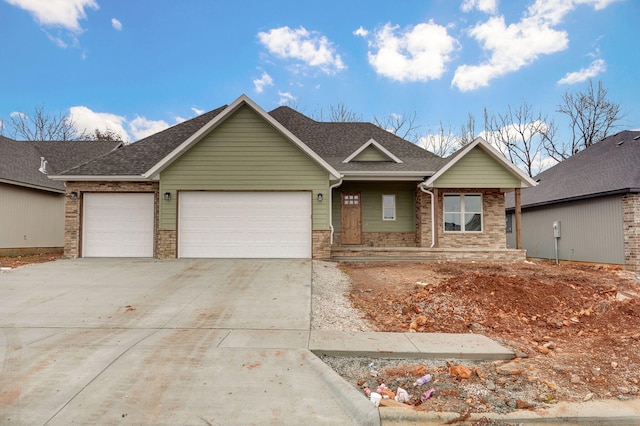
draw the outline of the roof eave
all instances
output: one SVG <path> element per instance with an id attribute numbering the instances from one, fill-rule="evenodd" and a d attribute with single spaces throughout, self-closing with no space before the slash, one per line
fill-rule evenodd
<path id="1" fill-rule="evenodd" d="M 343 171 L 344 180 L 365 180 L 388 181 L 423 181 L 425 177 L 433 174 L 433 171 L 419 171 L 389 172 L 373 171 L 369 172 L 363 171 Z"/>
<path id="2" fill-rule="evenodd" d="M 62 195 L 66 191 L 63 189 L 56 188 L 39 185 L 22 182 L 5 179 L 0 179 L 0 183 L 23 187 L 27 188 L 40 190 L 50 192 L 61 193 Z"/>
<path id="3" fill-rule="evenodd" d="M 579 201 L 604 197 L 618 195 L 622 195 L 630 193 L 640 193 L 640 188 L 625 188 L 603 192 L 588 194 L 565 198 L 546 201 L 536 202 L 538 203 L 522 204 L 520 208 L 525 209 L 531 208 L 540 207 L 568 202 Z M 511 211 L 515 210 L 515 207 L 506 207 L 505 211 Z"/>
<path id="4" fill-rule="evenodd" d="M 48 178 L 57 181 L 148 181 L 153 180 L 143 175 L 52 175 Z"/>

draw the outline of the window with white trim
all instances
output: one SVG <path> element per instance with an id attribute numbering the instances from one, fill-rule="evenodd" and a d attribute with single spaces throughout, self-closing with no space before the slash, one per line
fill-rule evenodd
<path id="1" fill-rule="evenodd" d="M 444 194 L 444 228 L 445 232 L 482 232 L 483 215 L 482 210 L 482 194 Z"/>
<path id="2" fill-rule="evenodd" d="M 392 221 L 396 220 L 396 210 L 395 195 L 382 195 L 382 217 L 384 221 Z"/>

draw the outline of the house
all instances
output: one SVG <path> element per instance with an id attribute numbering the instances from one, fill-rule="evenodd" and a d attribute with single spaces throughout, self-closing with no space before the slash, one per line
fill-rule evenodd
<path id="1" fill-rule="evenodd" d="M 536 184 L 480 138 L 445 160 L 370 123 L 319 123 L 285 106 L 268 113 L 244 95 L 230 104 L 206 113 L 50 178 L 67 183 L 65 253 L 68 258 L 121 256 L 171 258 L 335 258 L 345 256 L 414 256 L 424 258 L 524 259 L 524 251 L 506 248 L 504 221 L 504 192 Z"/>
<path id="2" fill-rule="evenodd" d="M 61 251 L 64 246 L 64 222 L 65 186 L 63 182 L 48 179 L 48 175 L 58 173 L 108 152 L 120 146 L 120 142 L 80 142 L 74 141 L 42 142 L 16 141 L 0 135 L 0 255 L 14 255 Z"/>
<path id="3" fill-rule="evenodd" d="M 521 190 L 522 245 L 529 257 L 623 265 L 630 269 L 640 272 L 640 131 L 622 131 L 591 146 L 538 175 L 538 186 Z M 516 247 L 515 235 L 509 225 L 515 214 L 514 197 L 507 197 L 507 241 L 509 247 Z"/>

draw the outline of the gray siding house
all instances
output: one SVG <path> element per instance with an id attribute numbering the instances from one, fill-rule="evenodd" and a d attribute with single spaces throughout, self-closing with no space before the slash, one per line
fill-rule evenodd
<path id="1" fill-rule="evenodd" d="M 529 257 L 588 262 L 623 265 L 631 270 L 640 271 L 640 131 L 622 131 L 597 143 L 543 172 L 535 178 L 539 182 L 536 187 L 523 189 L 521 193 L 521 244 Z M 506 199 L 507 227 L 507 247 L 516 247 L 515 220 L 515 198 L 511 195 Z"/>
<path id="2" fill-rule="evenodd" d="M 17 141 L 0 136 L 0 255 L 14 255 L 61 251 L 64 246 L 64 218 L 65 188 L 64 183 L 48 179 L 48 175 L 58 173 L 109 152 L 121 145 L 121 142 L 103 142 L 67 141 L 45 142 Z"/>
<path id="3" fill-rule="evenodd" d="M 230 103 L 50 178 L 66 183 L 66 213 L 65 256 L 70 257 L 253 258 L 309 258 L 324 259 L 359 256 L 419 256 L 423 258 L 524 260 L 524 250 L 506 249 L 504 225 L 504 193 L 536 184 L 480 138 L 445 160 L 370 123 L 336 123 L 315 121 L 286 106 L 267 112 L 244 95 Z"/>

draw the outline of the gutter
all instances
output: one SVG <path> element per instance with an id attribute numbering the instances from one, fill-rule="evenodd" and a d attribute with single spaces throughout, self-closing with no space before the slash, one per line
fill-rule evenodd
<path id="1" fill-rule="evenodd" d="M 431 197 L 431 228 L 432 242 L 430 248 L 433 248 L 435 245 L 435 202 L 436 202 L 434 194 L 430 191 L 425 188 L 424 183 L 423 181 L 422 183 L 418 184 L 418 188 L 423 192 L 429 194 Z"/>

